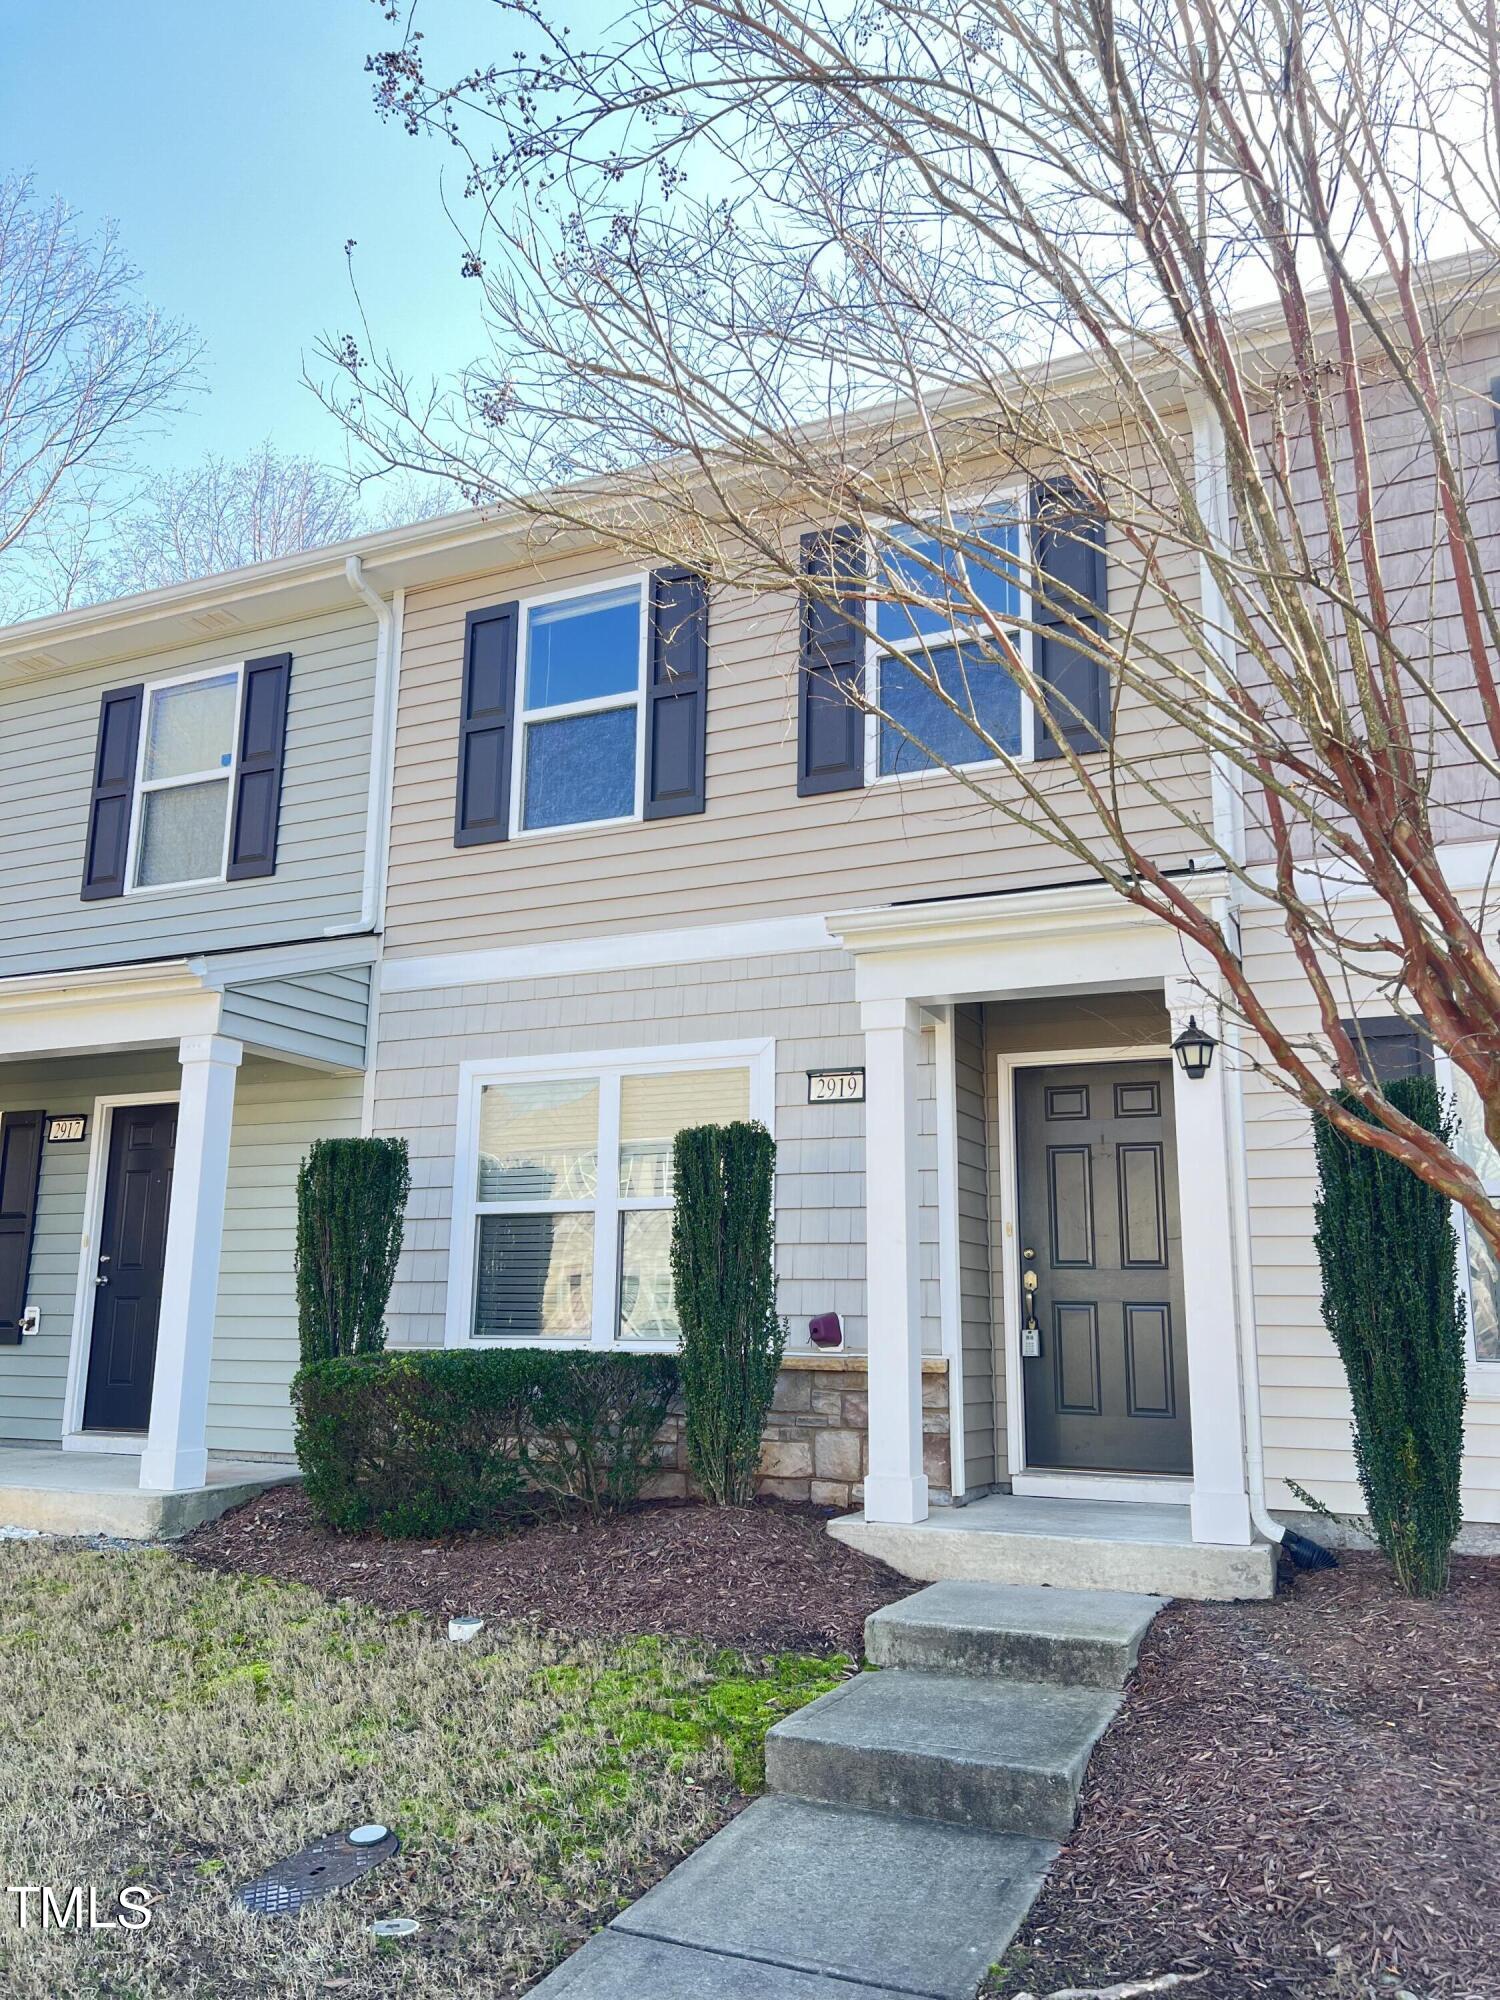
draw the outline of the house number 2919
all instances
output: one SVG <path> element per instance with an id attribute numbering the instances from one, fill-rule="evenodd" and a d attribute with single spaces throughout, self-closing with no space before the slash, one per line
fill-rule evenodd
<path id="1" fill-rule="evenodd" d="M 865 1097 L 865 1073 L 863 1068 L 843 1070 L 814 1070 L 808 1072 L 808 1102 L 812 1104 L 862 1102 Z"/>

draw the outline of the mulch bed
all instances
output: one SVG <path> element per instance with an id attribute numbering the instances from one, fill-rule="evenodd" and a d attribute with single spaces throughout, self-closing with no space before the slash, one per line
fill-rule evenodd
<path id="1" fill-rule="evenodd" d="M 1268 1605 L 1172 1605 L 1149 1634 L 1124 1710 L 1091 1762 L 1079 1824 L 1006 1961 L 1009 1976 L 986 1991 L 1042 1993 L 1182 1971 L 1206 1975 L 1180 1992 L 1197 2000 L 1334 2000 L 1406 1990 L 1424 2000 L 1495 2000 L 1500 1994 L 1500 1560 L 1458 1559 L 1446 1597 L 1418 1604 L 1397 1593 L 1377 1557 L 1351 1555 L 1336 1572 L 1299 1575 Z"/>
<path id="2" fill-rule="evenodd" d="M 385 1610 L 430 1612 L 440 1618 L 473 1613 L 499 1621 L 533 1619 L 549 1629 L 594 1637 L 649 1634 L 679 1635 L 752 1652 L 792 1650 L 862 1652 L 863 1619 L 877 1607 L 909 1593 L 914 1586 L 888 1568 L 836 1542 L 826 1532 L 827 1513 L 766 1502 L 732 1510 L 665 1502 L 598 1519 L 557 1520 L 499 1535 L 469 1535 L 434 1544 L 336 1536 L 318 1526 L 299 1487 L 275 1487 L 196 1531 L 177 1546 L 189 1557 L 209 1567 L 304 1583 L 332 1598 L 352 1596 Z"/>

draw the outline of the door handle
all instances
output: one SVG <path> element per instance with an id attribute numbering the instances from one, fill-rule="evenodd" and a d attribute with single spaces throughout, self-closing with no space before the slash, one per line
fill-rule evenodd
<path id="1" fill-rule="evenodd" d="M 108 1274 L 98 1274 L 95 1279 L 96 1286 L 103 1286 L 108 1284 L 110 1280 Z"/>

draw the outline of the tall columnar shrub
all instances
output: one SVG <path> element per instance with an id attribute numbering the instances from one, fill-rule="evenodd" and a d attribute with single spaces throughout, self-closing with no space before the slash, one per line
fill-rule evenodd
<path id="1" fill-rule="evenodd" d="M 775 1144 L 758 1122 L 690 1127 L 679 1132 L 674 1143 L 675 1208 L 671 1257 L 676 1309 L 682 1332 L 680 1367 L 685 1410 L 685 1440 L 690 1469 L 706 1497 L 725 1506 L 748 1502 L 785 1341 L 785 1325 L 775 1315 L 773 1201 Z"/>
<path id="2" fill-rule="evenodd" d="M 315 1140 L 300 1169 L 297 1186 L 296 1270 L 301 1360 L 305 1366 L 331 1357 L 377 1353 L 385 1346 L 384 1318 L 403 1237 L 404 1214 L 410 1183 L 407 1144 L 400 1138 L 345 1138 Z"/>
<path id="3" fill-rule="evenodd" d="M 1373 1534 L 1406 1591 L 1424 1596 L 1440 1593 L 1447 1579 L 1450 1550 L 1460 1524 L 1459 1488 L 1465 1385 L 1464 1332 L 1456 1269 L 1456 1243 L 1448 1202 L 1399 1161 L 1343 1137 L 1321 1120 L 1315 1130 L 1319 1184 L 1314 1233 L 1323 1279 L 1323 1314 L 1346 1372 L 1354 1411 L 1354 1453 Z M 1408 1116 L 1452 1143 L 1452 1120 L 1431 1080 L 1419 1077 L 1390 1082 L 1385 1095 Z"/>

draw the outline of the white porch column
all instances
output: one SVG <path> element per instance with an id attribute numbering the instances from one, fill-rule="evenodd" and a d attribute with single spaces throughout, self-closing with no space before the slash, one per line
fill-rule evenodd
<path id="1" fill-rule="evenodd" d="M 1247 1547 L 1253 1539 L 1247 1489 L 1230 1162 L 1231 1126 L 1227 1116 L 1225 1059 L 1220 1048 L 1207 1075 L 1195 1081 L 1176 1070 L 1173 1080 L 1193 1465 L 1192 1526 L 1194 1541 Z M 1164 985 L 1174 1036 L 1187 1026 L 1190 1015 L 1220 1041 L 1223 1037 L 1217 1006 L 1196 981 L 1171 977 Z"/>
<path id="2" fill-rule="evenodd" d="M 140 1486 L 166 1490 L 203 1485 L 206 1475 L 206 1421 L 236 1076 L 243 1052 L 240 1042 L 211 1034 L 184 1037 L 180 1043 L 181 1091 L 148 1439 L 141 1457 Z"/>
<path id="3" fill-rule="evenodd" d="M 865 1176 L 867 1228 L 868 1412 L 869 1468 L 864 1487 L 865 1517 L 874 1522 L 911 1524 L 927 1518 L 929 1486 L 923 1469 L 921 1388 L 920 1195 L 917 1152 L 920 1009 L 913 1001 L 864 1000 L 860 1011 L 865 1036 L 866 1096 Z"/>

